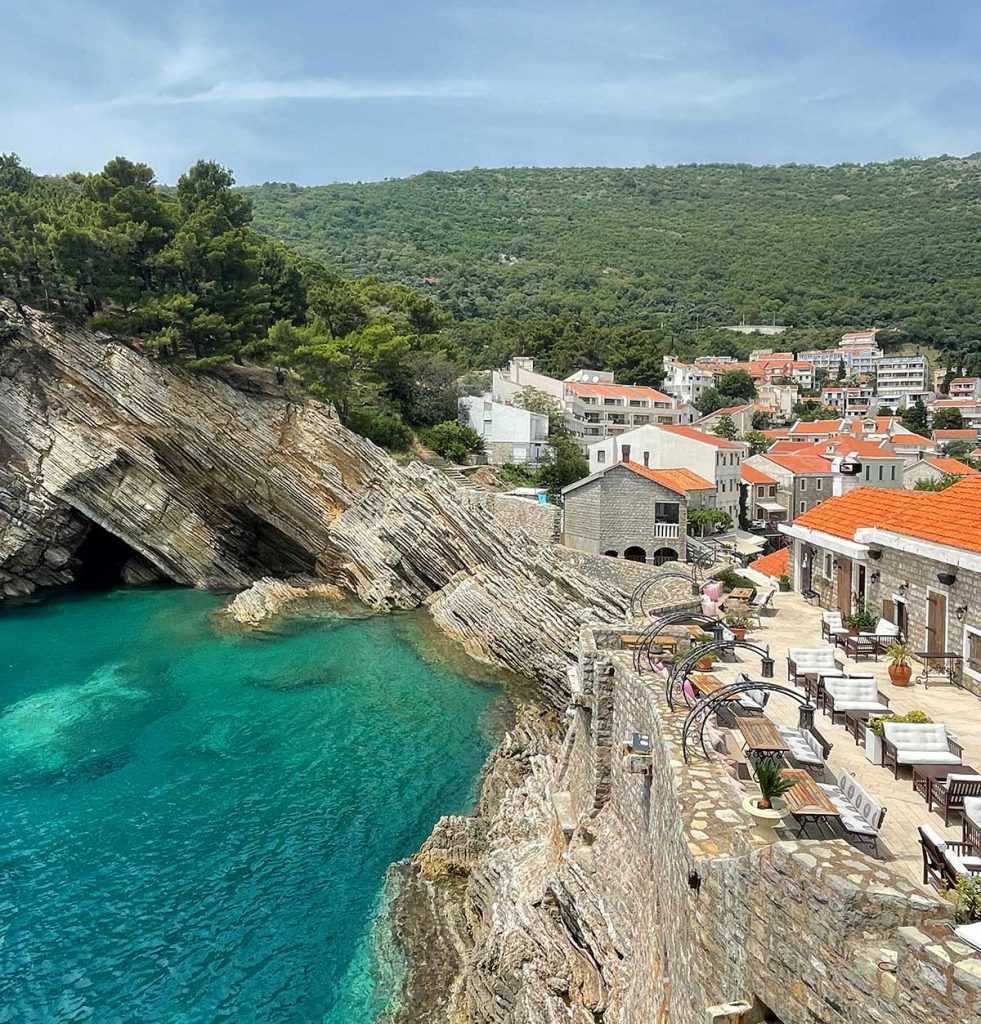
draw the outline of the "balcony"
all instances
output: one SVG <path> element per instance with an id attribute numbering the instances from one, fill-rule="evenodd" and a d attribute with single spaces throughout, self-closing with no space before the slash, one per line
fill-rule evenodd
<path id="1" fill-rule="evenodd" d="M 677 539 L 680 534 L 680 528 L 679 523 L 655 522 L 653 526 L 653 537 L 657 539 Z"/>

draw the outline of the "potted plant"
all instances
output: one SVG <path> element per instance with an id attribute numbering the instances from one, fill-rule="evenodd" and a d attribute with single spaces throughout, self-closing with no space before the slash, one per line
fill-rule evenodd
<path id="1" fill-rule="evenodd" d="M 794 785 L 794 781 L 784 776 L 779 762 L 771 758 L 762 758 L 756 764 L 756 780 L 760 790 L 759 796 L 749 796 L 743 802 L 743 807 L 752 815 L 761 834 L 772 836 L 773 831 L 782 823 L 785 813 L 781 797 Z"/>
<path id="2" fill-rule="evenodd" d="M 856 635 L 862 632 L 871 632 L 877 624 L 877 620 L 873 614 L 863 607 L 861 607 L 850 615 L 843 617 L 843 623 L 849 630 L 852 635 Z"/>
<path id="3" fill-rule="evenodd" d="M 725 622 L 734 634 L 736 640 L 743 641 L 745 637 L 747 629 L 751 626 L 752 622 L 751 618 L 746 614 L 740 611 L 734 611 L 729 613 L 725 617 Z"/>
<path id="4" fill-rule="evenodd" d="M 791 590 L 792 583 L 789 574 L 783 573 L 778 578 L 778 584 L 780 592 L 787 592 Z"/>
<path id="5" fill-rule="evenodd" d="M 893 685 L 901 687 L 908 687 L 912 673 L 911 659 L 913 655 L 908 644 L 897 641 L 889 646 L 885 653 L 890 662 L 888 669 L 890 679 Z"/>
<path id="6" fill-rule="evenodd" d="M 966 924 L 981 920 L 981 878 L 974 876 L 959 879 L 953 888 L 947 891 L 946 895 L 953 905 L 954 916 L 956 924 Z"/>

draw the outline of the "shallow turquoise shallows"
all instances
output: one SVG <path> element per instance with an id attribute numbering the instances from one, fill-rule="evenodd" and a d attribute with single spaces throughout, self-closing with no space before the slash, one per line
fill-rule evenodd
<path id="1" fill-rule="evenodd" d="M 383 1007 L 397 965 L 387 961 L 378 923 L 386 866 L 416 850 L 439 815 L 469 807 L 501 708 L 500 690 L 479 673 L 467 679 L 432 650 L 420 621 L 412 617 L 306 621 L 274 636 L 233 636 L 214 629 L 213 614 L 221 599 L 193 591 L 155 590 L 75 596 L 0 614 L 0 1024 L 90 1021 L 94 1024 L 307 1024 L 369 1024 Z"/>

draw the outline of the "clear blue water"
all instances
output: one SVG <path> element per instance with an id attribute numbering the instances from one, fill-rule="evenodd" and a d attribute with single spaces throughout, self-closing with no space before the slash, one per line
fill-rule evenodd
<path id="1" fill-rule="evenodd" d="M 118 591 L 65 598 L 0 614 L 0 1024 L 90 1021 L 96 1024 L 193 1024 L 197 1022 L 370 1024 L 388 997 L 382 979 L 397 967 L 377 957 L 374 927 L 387 865 L 417 849 L 439 815 L 467 809 L 500 712 L 500 690 L 434 653 L 419 620 L 409 617 L 303 622 L 273 636 L 228 635 L 213 627 L 219 598 L 192 590 Z"/>

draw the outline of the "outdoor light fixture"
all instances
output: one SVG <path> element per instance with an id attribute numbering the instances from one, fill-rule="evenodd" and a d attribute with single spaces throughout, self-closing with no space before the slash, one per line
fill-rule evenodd
<path id="1" fill-rule="evenodd" d="M 813 728 L 814 722 L 814 716 L 816 709 L 814 705 L 807 703 L 799 706 L 798 713 L 799 718 L 798 727 L 801 731 L 808 732 Z"/>
<path id="2" fill-rule="evenodd" d="M 904 581 L 898 585 L 897 589 L 897 593 L 901 595 L 905 595 L 908 591 L 909 585 L 908 581 Z"/>
<path id="3" fill-rule="evenodd" d="M 713 626 L 713 631 L 715 643 L 721 645 L 724 641 L 724 625 L 721 621 L 717 621 Z"/>
<path id="4" fill-rule="evenodd" d="M 963 604 L 955 607 L 955 615 L 958 621 L 963 622 L 966 616 L 967 608 L 967 604 Z"/>
<path id="5" fill-rule="evenodd" d="M 956 574 L 951 572 L 939 572 L 937 576 L 940 583 L 945 586 L 952 586 L 956 581 Z"/>
<path id="6" fill-rule="evenodd" d="M 880 573 L 874 570 L 870 575 L 870 581 L 873 583 L 878 583 L 880 580 Z"/>
<path id="7" fill-rule="evenodd" d="M 775 664 L 773 659 L 767 653 L 761 660 L 761 674 L 763 678 L 772 679 L 774 676 L 774 670 Z"/>
<path id="8" fill-rule="evenodd" d="M 868 551 L 868 558 L 874 561 L 878 561 L 882 556 L 882 550 L 877 548 L 870 548 Z"/>

